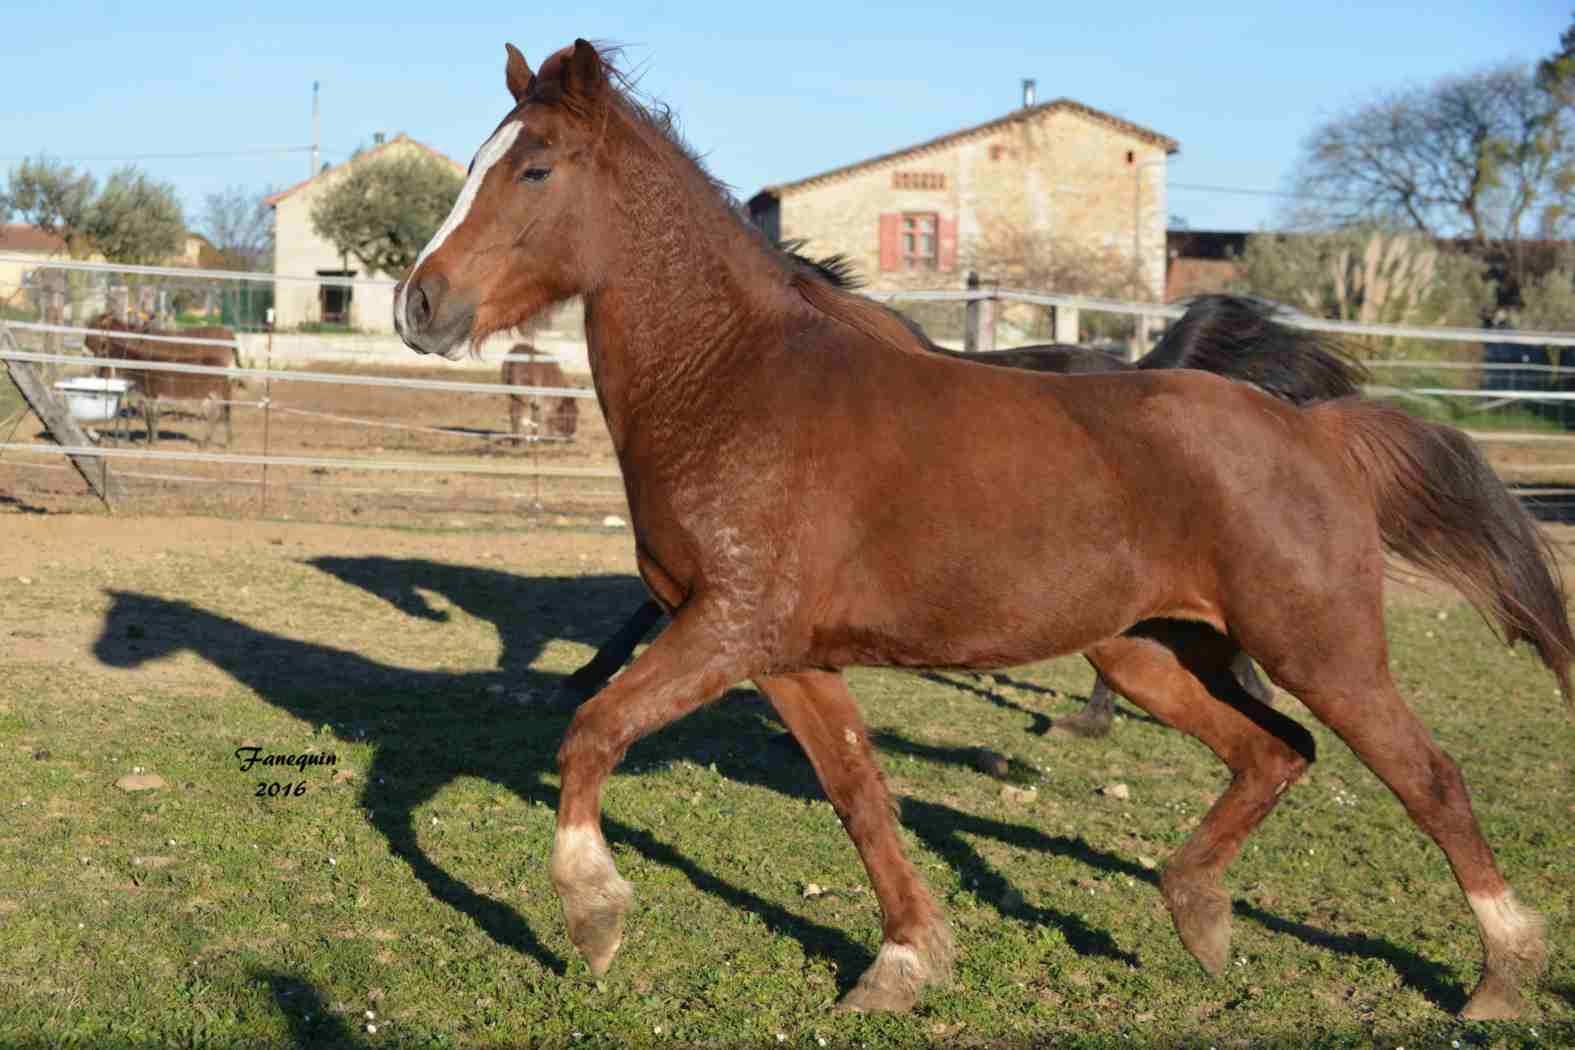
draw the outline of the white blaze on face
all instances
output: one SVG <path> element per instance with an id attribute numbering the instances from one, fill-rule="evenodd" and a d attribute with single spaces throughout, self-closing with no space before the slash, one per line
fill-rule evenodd
<path id="1" fill-rule="evenodd" d="M 467 179 L 453 208 L 442 225 L 423 249 L 401 288 L 395 307 L 395 316 L 401 323 L 405 318 L 407 289 L 422 265 L 466 219 L 477 194 L 490 169 L 505 156 L 523 127 L 519 121 L 512 121 L 498 130 L 478 151 Z"/>

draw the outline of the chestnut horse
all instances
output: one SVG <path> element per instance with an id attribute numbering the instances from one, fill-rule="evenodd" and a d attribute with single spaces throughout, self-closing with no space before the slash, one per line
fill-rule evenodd
<path id="1" fill-rule="evenodd" d="M 577 429 L 578 406 L 575 398 L 538 395 L 509 394 L 510 425 L 514 443 L 519 445 L 527 415 L 532 428 L 532 435 L 572 439 Z M 521 342 L 514 345 L 502 361 L 500 382 L 504 385 L 564 388 L 569 385 L 560 365 L 549 356 L 541 353 L 530 343 Z"/>
<path id="2" fill-rule="evenodd" d="M 1106 352 L 1073 345 L 1043 344 L 996 351 L 960 353 L 933 345 L 917 326 L 910 326 L 931 352 L 991 365 L 1062 374 L 1080 374 L 1130 369 L 1194 368 L 1251 383 L 1297 405 L 1355 395 L 1367 377 L 1366 370 L 1320 334 L 1275 322 L 1269 305 L 1243 297 L 1219 294 L 1200 296 L 1164 334 L 1156 348 L 1134 364 Z M 592 696 L 622 667 L 642 639 L 662 617 L 661 606 L 648 600 L 599 649 L 592 659 L 564 680 L 564 691 L 576 700 Z M 1114 692 L 1098 677 L 1088 702 L 1076 715 L 1055 721 L 1054 726 L 1081 736 L 1102 736 L 1108 732 L 1114 717 Z M 781 245 L 791 256 L 841 289 L 859 288 L 860 282 L 841 255 L 817 261 L 800 255 L 801 241 Z M 1231 671 L 1254 698 L 1271 704 L 1273 694 L 1244 653 L 1239 654 Z"/>
<path id="3" fill-rule="evenodd" d="M 1479 925 L 1485 970 L 1463 1011 L 1468 1018 L 1514 1016 L 1547 955 L 1539 916 L 1516 900 L 1479 829 L 1459 770 L 1400 698 L 1389 671 L 1383 602 L 1385 547 L 1458 586 L 1509 638 L 1533 645 L 1568 699 L 1572 638 L 1561 583 L 1537 527 L 1463 434 L 1362 397 L 1296 407 L 1244 384 L 1188 369 L 1060 376 L 986 367 L 933 354 L 890 312 L 797 267 L 746 223 L 673 133 L 662 111 L 644 107 L 594 46 L 580 39 L 532 72 L 511 46 L 505 74 L 514 105 L 478 151 L 454 209 L 395 291 L 395 326 L 412 349 L 457 359 L 487 335 L 520 327 L 552 303 L 581 294 L 593 378 L 626 485 L 640 575 L 673 619 L 627 669 L 575 712 L 558 753 L 561 787 L 550 872 L 573 944 L 599 976 L 618 952 L 634 889 L 619 875 L 600 827 L 601 789 L 630 744 L 752 679 L 800 743 L 864 863 L 882 910 L 882 947 L 841 1008 L 902 1011 L 948 975 L 953 943 L 941 911 L 908 858 L 868 732 L 840 670 L 854 665 L 990 669 L 1084 651 L 1111 685 L 1158 719 L 1203 740 L 1233 772 L 1230 784 L 1164 869 L 1160 891 L 1184 945 L 1211 975 L 1229 961 L 1231 907 L 1223 870 L 1315 755 L 1308 730 L 1246 694 L 1227 670 L 1241 649 L 1356 752 L 1446 855 Z"/>
<path id="4" fill-rule="evenodd" d="M 209 326 L 178 330 L 165 330 L 123 323 L 107 312 L 91 320 L 86 327 L 97 331 L 84 339 L 86 348 L 96 357 L 234 368 L 237 363 L 235 350 L 230 347 L 139 339 L 139 335 L 168 336 L 184 335 L 194 339 L 235 341 L 234 333 L 226 327 Z M 198 446 L 206 447 L 212 440 L 219 421 L 224 425 L 226 447 L 233 441 L 231 414 L 232 384 L 229 376 L 136 369 L 123 371 L 143 411 L 149 448 L 157 445 L 160 411 L 165 404 L 199 406 L 206 425 Z M 111 365 L 99 369 L 101 376 L 114 377 L 122 372 Z"/>

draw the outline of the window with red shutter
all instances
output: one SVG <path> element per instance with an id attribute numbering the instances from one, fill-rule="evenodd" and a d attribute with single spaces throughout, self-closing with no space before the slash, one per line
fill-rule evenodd
<path id="1" fill-rule="evenodd" d="M 900 218 L 899 252 L 901 260 L 901 268 L 905 270 L 936 270 L 939 257 L 939 225 L 937 213 L 903 213 Z"/>
<path id="2" fill-rule="evenodd" d="M 899 227 L 902 216 L 898 213 L 888 213 L 879 215 L 878 241 L 879 247 L 879 269 L 883 272 L 897 271 L 900 267 L 901 261 L 899 250 Z"/>
<path id="3" fill-rule="evenodd" d="M 939 221 L 938 248 L 938 266 L 941 271 L 949 272 L 955 270 L 957 266 L 958 245 L 957 224 L 955 219 L 941 217 Z"/>

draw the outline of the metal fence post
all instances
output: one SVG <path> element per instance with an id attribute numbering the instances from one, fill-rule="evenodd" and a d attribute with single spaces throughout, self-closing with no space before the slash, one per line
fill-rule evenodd
<path id="1" fill-rule="evenodd" d="M 981 300 L 970 299 L 965 302 L 964 351 L 971 353 L 977 351 L 979 342 L 979 331 L 981 319 Z M 969 292 L 977 291 L 980 285 L 979 277 L 976 271 L 969 271 L 966 280 L 966 287 Z"/>
<path id="2" fill-rule="evenodd" d="M 985 352 L 995 349 L 997 302 L 993 296 L 987 299 L 976 298 L 967 300 L 965 308 L 964 347 L 965 352 Z M 970 271 L 967 277 L 966 287 L 969 292 L 979 292 L 982 283 L 977 272 Z"/>

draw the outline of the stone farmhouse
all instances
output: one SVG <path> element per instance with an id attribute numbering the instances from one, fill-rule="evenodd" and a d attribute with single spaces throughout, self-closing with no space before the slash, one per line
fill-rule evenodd
<path id="1" fill-rule="evenodd" d="M 0 259 L 0 303 L 15 307 L 31 301 L 33 287 L 37 279 L 36 271 L 39 263 L 69 258 L 64 241 L 58 237 L 28 224 L 0 224 L 0 252 L 12 258 Z"/>
<path id="2" fill-rule="evenodd" d="M 360 261 L 343 256 L 312 228 L 311 213 L 314 202 L 357 164 L 406 152 L 417 152 L 438 158 L 463 176 L 466 166 L 402 134 L 381 142 L 340 165 L 324 168 L 319 174 L 264 199 L 273 208 L 275 223 L 274 273 L 284 276 L 303 277 L 397 278 L 401 276 L 362 272 Z M 275 327 L 291 330 L 309 324 L 343 324 L 361 332 L 392 333 L 392 287 L 371 288 L 297 281 L 279 281 L 274 291 Z"/>
<path id="3" fill-rule="evenodd" d="M 1031 86 L 1025 83 L 1025 106 L 1006 115 L 908 147 L 762 190 L 747 202 L 751 218 L 770 237 L 781 240 L 804 239 L 809 255 L 845 254 L 875 290 L 962 288 L 969 260 L 981 261 L 969 246 L 990 245 L 993 230 L 1032 231 L 1133 267 L 1143 290 L 1157 300 L 1166 292 L 1167 159 L 1180 148 L 1174 139 L 1067 98 L 1032 105 Z"/>

